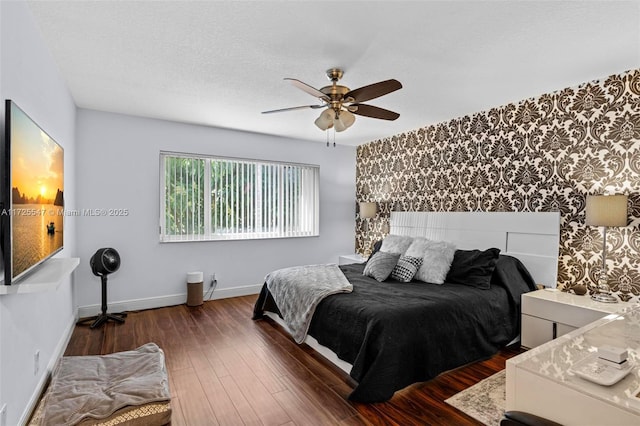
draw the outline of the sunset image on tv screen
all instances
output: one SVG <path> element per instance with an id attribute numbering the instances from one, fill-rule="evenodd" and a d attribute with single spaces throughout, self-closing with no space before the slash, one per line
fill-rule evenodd
<path id="1" fill-rule="evenodd" d="M 64 157 L 63 149 L 32 121 L 22 110 L 12 104 L 11 119 L 11 188 L 12 210 L 11 219 L 12 241 L 12 278 L 16 277 L 62 248 L 63 244 L 63 234 L 64 202 L 63 197 L 64 181 L 63 177 Z"/>

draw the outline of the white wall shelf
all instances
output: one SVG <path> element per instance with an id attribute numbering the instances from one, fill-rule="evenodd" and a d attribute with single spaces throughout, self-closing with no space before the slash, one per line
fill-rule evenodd
<path id="1" fill-rule="evenodd" d="M 43 292 L 56 290 L 64 278 L 69 276 L 79 265 L 80 258 L 51 258 L 45 262 L 32 273 L 15 283 L 10 285 L 0 285 L 0 295 Z"/>

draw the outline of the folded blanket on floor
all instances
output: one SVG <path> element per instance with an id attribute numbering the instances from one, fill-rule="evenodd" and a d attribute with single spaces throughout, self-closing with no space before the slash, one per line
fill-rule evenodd
<path id="1" fill-rule="evenodd" d="M 137 406 L 150 403 L 170 400 L 170 395 L 163 351 L 155 343 L 149 343 L 134 350 L 99 356 L 73 356 L 63 357 L 54 372 L 48 392 L 47 401 L 43 411 L 43 426 L 52 425 L 74 425 L 87 418 L 105 419 L 121 408 L 128 406 Z"/>
<path id="2" fill-rule="evenodd" d="M 287 325 L 296 343 L 302 343 L 306 337 L 309 326 L 317 305 L 327 296 L 338 293 L 348 293 L 352 291 L 353 287 L 336 264 L 328 265 L 308 265 L 281 269 L 268 274 L 265 280 L 268 288 L 279 309 L 284 321 Z"/>

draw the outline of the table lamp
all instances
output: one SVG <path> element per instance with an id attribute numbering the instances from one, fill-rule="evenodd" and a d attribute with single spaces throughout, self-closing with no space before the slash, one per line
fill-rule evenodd
<path id="1" fill-rule="evenodd" d="M 590 226 L 603 226 L 602 268 L 598 280 L 596 293 L 592 294 L 592 299 L 606 303 L 617 303 L 618 299 L 611 294 L 607 276 L 606 265 L 606 255 L 607 245 L 606 241 L 607 227 L 614 226 L 626 226 L 628 218 L 627 213 L 627 195 L 588 195 L 586 202 L 586 224 Z"/>

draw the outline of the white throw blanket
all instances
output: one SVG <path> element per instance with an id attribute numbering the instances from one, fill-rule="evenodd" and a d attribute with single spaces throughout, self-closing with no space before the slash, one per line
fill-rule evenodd
<path id="1" fill-rule="evenodd" d="M 298 343 L 302 343 L 306 336 L 313 315 L 318 304 L 327 296 L 338 293 L 350 293 L 354 288 L 336 264 L 329 265 L 310 265 L 286 268 L 274 271 L 267 275 L 265 279 L 268 288 L 278 308 L 294 339 Z"/>

